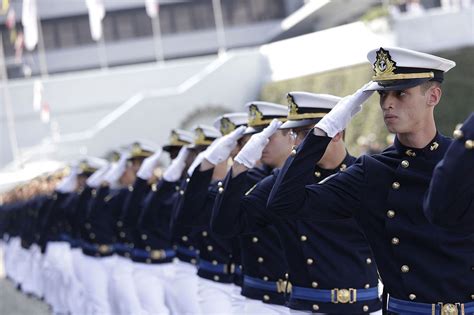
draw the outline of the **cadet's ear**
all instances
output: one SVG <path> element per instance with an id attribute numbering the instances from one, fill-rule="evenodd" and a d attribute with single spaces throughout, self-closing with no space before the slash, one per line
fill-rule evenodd
<path id="1" fill-rule="evenodd" d="M 442 92 L 441 88 L 439 84 L 434 84 L 428 91 L 429 95 L 428 96 L 427 104 L 430 106 L 435 106 L 439 103 L 441 98 Z"/>
<path id="2" fill-rule="evenodd" d="M 342 130 L 341 132 L 337 133 L 332 139 L 332 141 L 337 142 L 341 140 L 342 140 L 343 134 Z"/>

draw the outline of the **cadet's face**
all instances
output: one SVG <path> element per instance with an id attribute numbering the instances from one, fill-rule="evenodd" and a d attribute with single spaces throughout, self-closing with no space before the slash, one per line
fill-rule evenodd
<path id="1" fill-rule="evenodd" d="M 379 91 L 380 99 L 380 105 L 383 113 L 384 121 L 389 132 L 399 134 L 408 133 L 412 133 L 424 128 L 426 121 L 432 117 L 433 106 L 428 105 L 432 87 L 427 91 L 424 94 L 420 86 L 415 87 L 399 91 Z"/>
<path id="2" fill-rule="evenodd" d="M 126 185 L 132 185 L 134 182 L 136 178 L 136 174 L 141 165 L 143 161 L 143 159 L 133 159 L 130 161 L 128 161 L 126 169 L 120 180 L 121 184 Z"/>
<path id="3" fill-rule="evenodd" d="M 269 166 L 274 167 L 281 167 L 291 151 L 294 142 L 291 138 L 288 131 L 277 130 L 270 138 L 268 143 L 264 149 L 262 155 L 261 162 Z"/>

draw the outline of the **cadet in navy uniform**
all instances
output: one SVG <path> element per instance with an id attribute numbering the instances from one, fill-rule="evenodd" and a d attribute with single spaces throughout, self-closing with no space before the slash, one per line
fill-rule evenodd
<path id="1" fill-rule="evenodd" d="M 265 312 L 284 314 L 288 312 L 287 308 L 282 306 L 285 302 L 285 286 L 283 281 L 286 270 L 286 262 L 279 242 L 277 232 L 273 226 L 248 235 L 240 235 L 236 233 L 223 233 L 219 234 L 226 238 L 240 236 L 242 263 L 244 278 L 241 294 L 245 296 L 243 313 L 249 314 Z M 258 133 L 252 136 L 244 147 L 253 146 L 252 142 L 261 141 L 264 147 L 265 156 L 260 162 L 265 166 L 252 168 L 241 185 L 244 192 L 235 191 L 233 202 L 225 205 L 226 211 L 239 206 L 239 201 L 243 194 L 261 179 L 269 175 L 272 168 L 282 165 L 292 148 L 292 142 L 287 132 L 278 131 L 278 120 L 269 126 L 270 122 L 275 118 L 286 120 L 287 108 L 282 105 L 265 102 L 251 102 L 245 105 L 249 113 L 247 133 Z M 221 156 L 220 159 L 226 159 L 226 154 L 231 153 L 227 150 L 222 150 L 222 146 L 216 146 L 201 165 L 201 171 L 215 165 L 215 156 Z M 221 223 L 217 231 L 228 231 L 233 229 L 228 225 L 234 223 L 232 219 Z M 225 188 L 222 184 L 218 191 L 217 203 Z M 240 152 L 236 157 L 236 161 L 241 154 Z"/>
<path id="2" fill-rule="evenodd" d="M 443 159 L 435 168 L 429 189 L 424 200 L 424 207 L 427 218 L 434 224 L 449 229 L 454 229 L 459 232 L 465 232 L 468 236 L 474 234 L 474 204 L 473 200 L 474 196 L 474 114 L 471 114 L 462 126 L 456 129 L 453 134 L 455 139 L 447 151 Z M 474 243 L 470 242 L 472 250 Z"/>
<path id="3" fill-rule="evenodd" d="M 370 249 L 364 236 L 353 219 L 340 220 L 336 222 L 319 221 L 315 220 L 308 221 L 286 220 L 280 219 L 266 209 L 267 199 L 277 177 L 278 169 L 259 182 L 246 193 L 249 180 L 246 171 L 250 165 L 240 163 L 240 155 L 246 155 L 247 148 L 245 146 L 236 158 L 236 162 L 227 177 L 220 197 L 216 201 L 213 216 L 213 228 L 223 234 L 250 233 L 272 225 L 276 227 L 286 256 L 289 274 L 285 281 L 271 284 L 274 291 L 281 290 L 281 285 L 286 285 L 287 292 L 291 291 L 289 306 L 294 310 L 346 313 L 353 314 L 378 310 L 381 306 L 377 292 L 377 271 Z M 341 99 L 332 95 L 291 92 L 288 96 L 288 120 L 279 128 L 288 131 L 291 127 L 292 145 L 298 145 L 311 127 L 333 107 Z M 306 158 L 312 162 L 306 164 L 307 172 L 300 188 L 304 190 L 304 184 L 316 182 L 349 166 L 356 159 L 347 154 L 341 138 L 339 134 L 327 148 L 321 145 L 320 151 Z M 357 285 L 371 287 L 371 295 L 359 302 L 337 301 L 337 296 L 333 297 L 335 304 L 331 303 L 331 290 L 340 287 L 353 287 Z M 246 282 L 249 286 L 262 287 L 267 283 L 264 278 L 247 277 L 248 281 L 244 281 L 244 290 Z M 247 154 L 254 154 L 259 151 L 254 146 Z M 291 154 L 288 149 L 284 157 Z M 252 139 L 247 143 L 251 146 Z M 261 242 L 259 237 L 255 242 Z M 341 261 L 345 263 L 338 267 Z M 323 159 L 316 165 L 323 155 Z"/>
<path id="4" fill-rule="evenodd" d="M 381 107 L 388 130 L 396 134 L 395 143 L 380 154 L 363 156 L 344 172 L 339 173 L 318 184 L 308 186 L 302 191 L 300 181 L 307 173 L 304 157 L 344 129 L 351 118 L 360 108 L 359 102 L 342 102 L 320 121 L 298 149 L 295 157 L 288 160 L 280 173 L 271 193 L 268 206 L 274 212 L 283 217 L 311 218 L 333 220 L 354 217 L 362 228 L 372 248 L 388 299 L 388 312 L 392 314 L 450 314 L 458 312 L 472 313 L 474 285 L 474 257 L 471 250 L 465 251 L 465 236 L 439 229 L 428 222 L 423 211 L 423 196 L 429 185 L 434 167 L 440 161 L 452 141 L 436 131 L 433 112 L 441 97 L 441 84 L 445 72 L 456 64 L 452 61 L 426 54 L 399 48 L 382 48 L 369 52 L 368 57 L 375 69 L 374 82 L 365 86 L 358 93 L 375 89 L 379 91 Z M 363 288 L 354 288 L 358 298 L 365 293 Z"/>
<path id="5" fill-rule="evenodd" d="M 182 205 L 176 215 L 176 222 L 188 226 L 193 226 L 200 231 L 201 239 L 198 245 L 199 254 L 198 275 L 198 292 L 201 310 L 204 314 L 211 313 L 232 313 L 233 272 L 231 268 L 234 248 L 232 240 L 219 238 L 209 231 L 210 214 L 218 188 L 218 180 L 222 179 L 227 171 L 227 156 L 223 159 L 217 158 L 216 166 L 204 171 L 197 169 L 192 173 L 187 172 L 191 177 L 183 193 Z M 238 141 L 242 136 L 246 126 L 241 126 L 228 134 L 214 141 L 203 153 L 197 161 L 206 159 L 214 147 L 220 147 L 229 151 L 234 151 L 238 144 Z M 220 132 L 212 126 L 207 130 L 214 130 L 216 137 L 220 136 Z"/>

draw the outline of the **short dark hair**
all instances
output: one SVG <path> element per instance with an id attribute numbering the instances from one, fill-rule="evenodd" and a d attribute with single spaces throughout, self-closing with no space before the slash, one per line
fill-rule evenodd
<path id="1" fill-rule="evenodd" d="M 433 86 L 441 87 L 441 83 L 440 82 L 431 80 L 432 81 L 429 81 L 425 82 L 420 85 L 422 93 L 425 94 L 428 90 L 430 88 Z"/>

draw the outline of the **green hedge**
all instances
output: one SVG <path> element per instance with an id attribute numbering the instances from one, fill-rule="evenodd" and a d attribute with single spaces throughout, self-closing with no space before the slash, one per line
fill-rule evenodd
<path id="1" fill-rule="evenodd" d="M 474 109 L 474 47 L 445 52 L 435 54 L 456 61 L 457 66 L 446 74 L 443 86 L 443 97 L 435 112 L 438 128 L 443 134 L 451 135 L 456 124 L 463 121 Z M 268 83 L 262 89 L 260 97 L 263 100 L 277 103 L 286 104 L 286 92 L 291 91 L 304 91 L 316 93 L 326 93 L 340 96 L 344 96 L 352 93 L 372 78 L 372 68 L 368 63 L 288 80 Z M 361 112 L 353 120 L 347 130 L 346 139 L 349 150 L 354 154 L 359 154 L 360 150 L 356 140 L 361 136 L 367 136 L 375 138 L 381 143 L 385 144 L 388 134 L 385 128 L 378 103 L 378 95 L 374 94 L 368 101 Z"/>

